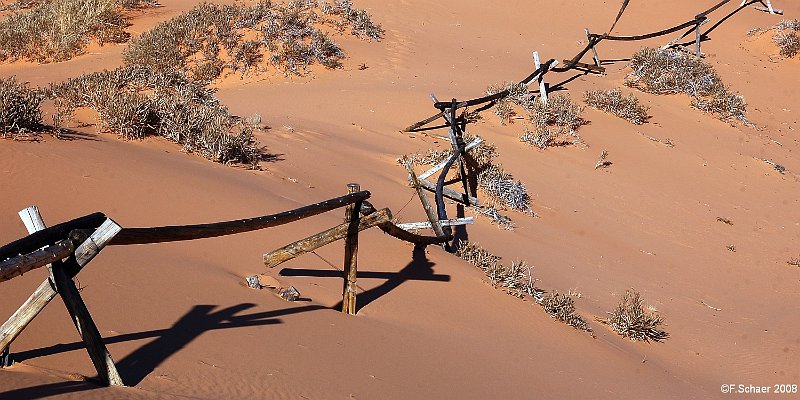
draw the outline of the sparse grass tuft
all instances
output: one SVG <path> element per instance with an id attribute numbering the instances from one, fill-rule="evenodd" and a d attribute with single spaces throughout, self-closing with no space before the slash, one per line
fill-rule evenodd
<path id="1" fill-rule="evenodd" d="M 599 110 L 610 113 L 628 121 L 633 124 L 638 125 L 646 123 L 648 118 L 648 108 L 640 103 L 638 98 L 631 94 L 626 97 L 622 95 L 620 89 L 616 88 L 608 90 L 595 90 L 585 92 L 584 97 L 587 104 L 592 107 Z"/>
<path id="2" fill-rule="evenodd" d="M 27 135 L 41 127 L 42 119 L 42 113 L 40 109 L 40 105 L 46 96 L 40 91 L 29 88 L 27 84 L 17 82 L 14 76 L 9 78 L 0 78 L 0 137 L 7 138 L 16 138 Z"/>
<path id="3" fill-rule="evenodd" d="M 691 105 L 705 112 L 717 114 L 718 118 L 722 120 L 737 119 L 747 124 L 748 122 L 745 116 L 746 104 L 743 97 L 732 92 L 722 83 L 721 79 L 712 66 L 695 57 L 680 52 L 676 50 L 644 48 L 634 54 L 630 63 L 632 70 L 626 77 L 625 84 L 649 93 L 662 94 L 684 93 L 693 98 Z"/>
<path id="4" fill-rule="evenodd" d="M 791 259 L 787 261 L 787 264 L 797 267 L 800 267 L 800 258 L 791 258 Z"/>
<path id="5" fill-rule="evenodd" d="M 775 33 L 773 40 L 779 47 L 781 57 L 790 58 L 800 54 L 800 20 L 795 19 L 793 20 L 784 20 L 777 24 L 773 29 Z"/>
<path id="6" fill-rule="evenodd" d="M 610 326 L 617 333 L 634 341 L 642 340 L 647 342 L 652 341 L 660 342 L 666 340 L 670 335 L 660 328 L 664 323 L 663 319 L 654 311 L 645 311 L 641 297 L 637 291 L 630 290 L 626 292 L 621 301 L 615 310 L 609 313 L 610 317 L 606 320 L 602 321 Z"/>
<path id="7" fill-rule="evenodd" d="M 574 300 L 570 296 L 553 291 L 548 294 L 537 301 L 547 313 L 554 318 L 567 324 L 577 329 L 591 332 L 592 330 L 584 318 L 575 312 Z"/>
<path id="8" fill-rule="evenodd" d="M 118 1 L 112 0 L 49 0 L 36 3 L 30 10 L 13 14 L 0 23 L 0 61 L 23 59 L 41 62 L 65 61 L 81 53 L 91 40 L 95 40 L 99 43 L 121 43 L 127 41 L 130 35 L 124 30 L 128 24 L 123 14 L 124 7 L 140 7 L 144 2 L 133 0 Z"/>

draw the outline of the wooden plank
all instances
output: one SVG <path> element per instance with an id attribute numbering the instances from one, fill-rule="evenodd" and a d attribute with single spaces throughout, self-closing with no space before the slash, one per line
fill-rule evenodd
<path id="1" fill-rule="evenodd" d="M 347 226 L 345 241 L 344 262 L 344 270 L 345 274 L 344 278 L 343 293 L 342 312 L 351 315 L 356 315 L 357 263 L 358 241 L 361 202 L 346 206 L 344 222 Z M 352 183 L 347 185 L 349 193 L 354 193 L 360 190 L 360 185 Z"/>
<path id="2" fill-rule="evenodd" d="M 443 244 L 452 239 L 452 236 L 438 237 L 417 235 L 400 228 L 396 225 L 389 221 L 379 225 L 380 229 L 385 233 L 400 240 L 420 245 L 424 245 Z"/>
<path id="3" fill-rule="evenodd" d="M 37 289 L 0 329 L 0 346 L 6 349 L 27 326 L 55 296 L 59 286 L 57 282 L 61 282 L 60 287 L 69 290 L 71 286 L 70 303 L 74 304 L 67 307 L 86 345 L 99 376 L 104 383 L 115 386 L 123 386 L 122 381 L 97 329 L 79 295 L 72 278 L 87 263 L 113 238 L 113 234 L 121 229 L 112 219 L 106 219 L 94 233 L 76 249 L 75 257 L 68 259 L 66 264 L 59 261 L 52 263 L 59 272 L 55 274 L 51 266 L 51 276 L 42 283 Z M 35 229 L 45 229 L 45 225 L 37 208 L 33 206 L 25 209 L 19 213 L 29 233 L 33 234 Z M 81 260 L 85 264 L 80 264 L 77 260 Z M 73 315 L 73 309 L 78 311 Z M 87 338 L 93 343 L 86 342 Z"/>
<path id="4" fill-rule="evenodd" d="M 546 87 L 546 84 L 543 78 L 543 74 L 540 74 L 537 79 L 539 87 L 540 95 L 540 100 L 543 104 L 547 104 L 548 99 Z M 538 70 L 541 66 L 539 55 L 537 51 L 533 51 L 533 56 L 535 69 Z"/>
<path id="5" fill-rule="evenodd" d="M 439 223 L 443 226 L 452 226 L 469 225 L 474 224 L 474 217 L 467 217 L 465 218 L 458 218 L 446 220 L 440 220 Z M 411 223 L 407 223 L 397 224 L 399 228 L 406 230 L 430 229 L 431 227 L 430 222 L 415 222 Z"/>
<path id="6" fill-rule="evenodd" d="M 591 49 L 593 53 L 593 59 L 596 67 L 601 67 L 601 62 L 599 58 L 598 53 L 596 49 L 596 46 L 591 46 Z M 585 28 L 584 30 L 588 41 L 590 42 L 592 41 L 591 34 L 588 28 Z"/>
<path id="7" fill-rule="evenodd" d="M 445 234 L 442 228 L 438 223 L 439 220 L 428 199 L 422 187 L 420 182 L 417 178 L 413 168 L 407 158 L 404 158 L 400 161 L 407 170 L 409 174 L 409 180 L 416 191 L 419 198 L 431 224 L 433 230 L 437 237 L 448 237 L 451 235 L 445 235 Z"/>
<path id="8" fill-rule="evenodd" d="M 63 259 L 70 256 L 74 250 L 74 246 L 70 240 L 62 240 L 54 244 L 28 254 L 17 256 L 0 262 L 0 282 L 6 281 L 23 274 L 31 270 L 45 266 L 55 261 Z"/>
<path id="9" fill-rule="evenodd" d="M 51 281 L 48 277 L 40 285 L 15 313 L 0 327 L 0 348 L 7 349 L 10 345 L 28 325 L 44 308 L 57 294 Z"/>
<path id="10" fill-rule="evenodd" d="M 581 62 L 577 62 L 574 68 L 590 72 L 602 74 L 606 73 L 606 68 L 601 66 L 599 67 L 595 65 Z M 563 60 L 568 66 L 571 60 Z"/>
<path id="11" fill-rule="evenodd" d="M 52 244 L 67 237 L 72 230 L 79 229 L 89 229 L 94 230 L 104 222 L 106 218 L 102 213 L 95 213 L 81 217 L 39 231 L 0 247 L 0 260 L 2 260 L 22 254 L 26 254 Z"/>
<path id="12" fill-rule="evenodd" d="M 418 179 L 426 179 L 434 174 L 443 168 L 447 162 L 446 158 L 445 160 L 437 164 L 428 170 L 418 176 Z M 483 140 L 479 137 L 477 137 L 465 146 L 465 152 L 470 150 L 478 146 Z M 447 158 L 449 159 L 449 155 Z"/>
<path id="13" fill-rule="evenodd" d="M 479 205 L 480 203 L 479 199 L 475 197 L 468 196 L 455 190 L 443 186 L 443 196 L 447 198 L 464 204 L 469 206 L 472 205 Z M 436 188 L 436 184 L 427 180 L 417 180 L 423 189 L 435 192 Z"/>
<path id="14" fill-rule="evenodd" d="M 346 237 L 348 232 L 349 223 L 346 222 L 335 227 L 300 240 L 268 253 L 263 256 L 265 267 L 272 268 L 285 262 L 317 249 L 328 244 Z M 389 209 L 385 208 L 360 219 L 358 229 L 360 231 L 374 227 L 384 222 L 391 220 L 392 216 Z"/>
<path id="15" fill-rule="evenodd" d="M 761 11 L 768 12 L 771 14 L 776 14 L 783 15 L 784 11 L 781 9 L 766 7 L 765 7 L 761 5 L 757 5 L 753 7 L 755 8 L 754 9 Z"/>

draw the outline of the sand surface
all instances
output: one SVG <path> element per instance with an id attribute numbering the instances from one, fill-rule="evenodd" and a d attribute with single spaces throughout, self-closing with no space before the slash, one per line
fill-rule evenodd
<path id="1" fill-rule="evenodd" d="M 482 272 L 433 245 L 421 252 L 374 229 L 360 235 L 358 316 L 348 317 L 334 309 L 341 300 L 341 241 L 267 271 L 260 262 L 263 253 L 341 222 L 341 210 L 286 226 L 222 238 L 156 245 L 109 247 L 78 276 L 80 288 L 128 388 L 101 388 L 85 378 L 96 374 L 60 300 L 53 301 L 11 347 L 19 363 L 0 372 L 0 398 L 283 399 L 545 398 L 652 399 L 739 398 L 719 393 L 721 384 L 800 384 L 800 269 L 786 262 L 800 256 L 800 79 L 800 60 L 779 60 L 769 39 L 745 35 L 751 27 L 771 27 L 781 18 L 747 8 L 723 22 L 702 45 L 708 61 L 749 104 L 748 117 L 756 128 L 725 123 L 689 107 L 689 97 L 637 94 L 651 109 L 651 122 L 638 127 L 600 111 L 586 109 L 581 145 L 539 151 L 519 141 L 522 122 L 502 126 L 490 112 L 468 130 L 497 145 L 502 165 L 529 188 L 537 217 L 511 213 L 518 229 L 505 232 L 480 217 L 466 235 L 507 261 L 527 260 L 541 289 L 575 292 L 577 311 L 589 319 L 596 338 L 555 321 L 532 302 L 521 301 L 492 288 Z M 401 155 L 449 145 L 422 135 L 400 134 L 402 128 L 431 114 L 430 92 L 442 99 L 478 97 L 488 85 L 521 79 L 532 71 L 531 51 L 538 50 L 543 58 L 570 59 L 582 46 L 584 26 L 598 32 L 606 30 L 617 13 L 618 1 L 358 1 L 355 6 L 367 9 L 387 32 L 381 43 L 339 38 L 348 55 L 342 70 L 315 69 L 310 77 L 288 79 L 273 71 L 250 78 L 228 77 L 216 83 L 218 95 L 236 116 L 260 115 L 269 128 L 256 135 L 274 157 L 260 172 L 210 163 L 159 138 L 127 143 L 90 125 L 75 127 L 87 135 L 70 141 L 0 142 L 0 244 L 25 235 L 15 212 L 35 203 L 49 225 L 100 210 L 126 228 L 211 222 L 273 213 L 341 195 L 350 181 L 362 184 L 377 207 L 389 207 L 404 222 L 426 219 L 395 160 Z M 670 338 L 664 343 L 629 342 L 593 320 L 614 308 L 622 294 L 633 287 L 665 318 Z M 121 65 L 122 45 L 106 45 L 67 62 L 43 65 L 20 63 L 0 65 L 0 74 L 38 85 Z M 683 22 L 713 2 L 679 0 L 670 2 L 633 1 L 614 32 L 641 34 Z M 622 87 L 626 62 L 609 63 L 607 77 L 571 73 L 547 75 L 551 85 L 570 79 L 563 87 L 576 100 L 588 89 Z M 4 284 L 0 315 L 9 316 L 47 275 L 43 268 Z M 266 272 L 302 292 L 301 302 L 288 303 L 267 292 L 245 288 L 242 277 Z M 193 6 L 193 0 L 167 1 L 133 20 L 132 32 L 138 33 Z M 598 48 L 602 59 L 625 59 L 642 45 L 659 46 L 669 38 L 640 43 L 605 42 Z M 800 4 L 787 0 L 774 2 L 790 18 L 799 18 Z M 609 151 L 610 169 L 593 169 L 601 150 Z M 730 4 L 712 16 L 714 23 L 736 7 Z M 766 158 L 787 167 L 783 175 L 764 162 Z M 672 148 L 652 139 L 672 141 Z"/>

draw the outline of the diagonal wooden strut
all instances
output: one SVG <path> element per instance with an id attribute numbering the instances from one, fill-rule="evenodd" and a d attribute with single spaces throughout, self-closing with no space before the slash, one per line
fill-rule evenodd
<path id="1" fill-rule="evenodd" d="M 122 228 L 112 220 L 108 219 L 75 250 L 74 257 L 68 258 L 66 262 L 56 261 L 50 265 L 51 274 L 28 299 L 0 329 L 1 346 L 5 349 L 52 299 L 56 293 L 60 294 L 68 311 L 86 346 L 99 377 L 104 384 L 112 386 L 124 386 L 121 378 L 94 322 L 73 281 L 72 277 L 96 255 Z M 43 229 L 45 225 L 36 207 L 31 207 L 19 213 L 30 233 Z"/>

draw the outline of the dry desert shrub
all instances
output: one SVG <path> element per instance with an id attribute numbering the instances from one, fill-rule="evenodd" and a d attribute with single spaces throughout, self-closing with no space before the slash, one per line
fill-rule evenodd
<path id="1" fill-rule="evenodd" d="M 574 301 L 571 297 L 555 292 L 545 295 L 543 291 L 535 286 L 535 280 L 532 276 L 532 267 L 528 266 L 525 261 L 514 261 L 510 267 L 505 266 L 500 263 L 501 258 L 489 252 L 476 243 L 470 242 L 465 242 L 456 250 L 456 255 L 482 270 L 490 280 L 495 288 L 500 288 L 508 294 L 518 298 L 531 297 L 552 317 L 577 329 L 592 332 L 585 319 L 575 312 Z"/>
<path id="2" fill-rule="evenodd" d="M 787 262 L 787 264 L 797 267 L 800 267 L 800 258 L 790 258 Z"/>
<path id="3" fill-rule="evenodd" d="M 177 72 L 155 73 L 145 67 L 124 67 L 115 70 L 86 74 L 51 87 L 51 92 L 54 97 L 61 116 L 68 117 L 80 106 L 97 110 L 101 128 L 119 134 L 127 139 L 139 139 L 152 134 L 160 135 L 182 145 L 185 151 L 196 153 L 215 162 L 226 163 L 241 163 L 256 167 L 260 159 L 260 152 L 252 135 L 252 127 L 231 115 L 213 94 L 213 90 L 194 82 Z"/>
<path id="4" fill-rule="evenodd" d="M 574 300 L 570 296 L 553 291 L 537 300 L 544 310 L 552 317 L 567 324 L 577 329 L 591 332 L 592 330 L 584 318 L 575 312 Z"/>
<path id="5" fill-rule="evenodd" d="M 800 20 L 795 19 L 793 20 L 784 20 L 773 27 L 774 35 L 773 40 L 779 47 L 781 57 L 790 58 L 800 54 Z"/>
<path id="6" fill-rule="evenodd" d="M 384 31 L 362 10 L 355 9 L 350 1 L 337 1 L 332 4 L 315 0 L 293 0 L 283 4 L 264 0 L 251 6 L 202 3 L 187 12 L 162 23 L 133 40 L 123 56 L 126 64 L 146 66 L 157 72 L 178 68 L 186 71 L 188 75 L 208 82 L 221 75 L 225 68 L 244 74 L 262 65 L 265 61 L 288 75 L 304 75 L 310 66 L 317 63 L 329 68 L 338 68 L 346 54 L 330 36 L 331 31 L 340 32 L 349 27 L 353 35 L 374 40 L 381 40 Z"/>
<path id="7" fill-rule="evenodd" d="M 671 49 L 660 49 L 644 48 L 634 54 L 630 63 L 632 70 L 625 78 L 625 84 L 648 93 L 665 94 L 685 93 L 692 98 L 692 106 L 708 113 L 715 113 L 720 120 L 737 119 L 748 124 L 745 116 L 746 104 L 743 97 L 731 91 L 722 83 L 721 79 L 712 66 L 693 56 Z"/>
<path id="8" fill-rule="evenodd" d="M 45 97 L 42 92 L 28 87 L 27 84 L 17 82 L 14 76 L 9 78 L 0 78 L 0 137 L 6 138 L 7 137 L 16 138 L 20 136 L 24 136 L 40 128 L 42 121 L 42 114 L 40 106 Z"/>
<path id="9" fill-rule="evenodd" d="M 106 43 L 121 43 L 127 41 L 129 34 L 124 30 L 128 24 L 123 12 L 126 7 L 133 8 L 143 5 L 143 1 L 129 0 L 42 0 L 25 12 L 16 12 L 0 23 L 0 61 L 23 59 L 44 62 L 67 60 L 81 53 L 90 41 L 94 40 L 101 44 Z"/>
<path id="10" fill-rule="evenodd" d="M 658 342 L 666 340 L 670 335 L 660 328 L 664 323 L 663 318 L 654 311 L 645 311 L 639 292 L 632 290 L 628 290 L 625 294 L 615 310 L 608 313 L 611 315 L 606 320 L 600 321 L 607 324 L 617 333 L 634 341 L 642 340 L 648 342 L 651 340 Z"/>
<path id="11" fill-rule="evenodd" d="M 648 118 L 648 108 L 640 103 L 638 98 L 631 94 L 624 96 L 618 87 L 610 90 L 595 90 L 584 92 L 584 99 L 589 106 L 602 111 L 610 113 L 631 123 L 636 125 L 640 125 L 646 123 Z"/>
<path id="12" fill-rule="evenodd" d="M 506 83 L 490 86 L 487 90 L 488 96 L 507 90 L 508 95 L 496 101 L 493 106 L 494 112 L 499 118 L 502 125 L 511 122 L 514 117 L 519 115 L 527 119 L 530 125 L 525 127 L 521 140 L 527 143 L 543 149 L 554 146 L 570 144 L 578 139 L 577 129 L 586 122 L 582 117 L 583 108 L 574 103 L 569 95 L 557 94 L 550 95 L 546 104 L 529 92 L 526 85 L 517 83 Z"/>
<path id="13" fill-rule="evenodd" d="M 573 102 L 569 95 L 559 94 L 553 94 L 546 103 L 537 100 L 529 103 L 531 108 L 527 109 L 530 125 L 526 127 L 520 139 L 524 142 L 542 149 L 550 147 L 572 144 L 579 140 L 577 129 L 587 122 L 582 118 L 583 108 Z"/>

